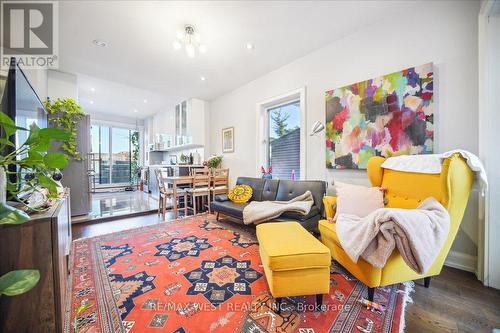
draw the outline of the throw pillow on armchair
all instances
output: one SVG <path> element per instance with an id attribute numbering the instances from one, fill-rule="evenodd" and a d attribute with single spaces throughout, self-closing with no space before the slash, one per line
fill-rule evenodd
<path id="1" fill-rule="evenodd" d="M 368 187 L 337 182 L 335 186 L 337 191 L 336 214 L 334 218 L 336 220 L 339 214 L 351 214 L 360 217 L 364 217 L 379 208 L 384 208 L 384 191 L 378 187 Z"/>

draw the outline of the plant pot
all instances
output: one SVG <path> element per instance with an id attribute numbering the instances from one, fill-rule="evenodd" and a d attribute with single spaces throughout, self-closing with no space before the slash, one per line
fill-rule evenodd
<path id="1" fill-rule="evenodd" d="M 0 167 L 0 203 L 4 204 L 6 203 L 6 199 L 7 181 L 6 174 L 3 168 Z"/>

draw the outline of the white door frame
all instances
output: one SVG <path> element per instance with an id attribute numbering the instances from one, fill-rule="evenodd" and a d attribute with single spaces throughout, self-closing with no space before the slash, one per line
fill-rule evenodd
<path id="1" fill-rule="evenodd" d="M 489 178 L 490 188 L 480 188 L 479 226 L 478 253 L 478 262 L 477 273 L 478 277 L 485 285 L 500 289 L 500 261 L 495 257 L 499 247 L 496 238 L 500 236 L 499 211 L 494 204 L 499 196 L 499 189 L 494 187 L 498 185 L 498 159 L 496 155 L 495 147 L 498 134 L 491 125 L 498 117 L 499 100 L 496 94 L 500 86 L 500 82 L 496 76 L 500 69 L 500 65 L 496 54 L 492 54 L 500 49 L 497 35 L 490 21 L 493 14 L 497 25 L 500 18 L 498 12 L 495 16 L 494 10 L 495 6 L 500 6 L 500 0 L 487 0 L 482 3 L 478 19 L 479 59 L 479 114 L 479 156 L 484 163 Z"/>
<path id="2" fill-rule="evenodd" d="M 268 123 L 267 110 L 274 107 L 291 102 L 295 100 L 299 100 L 301 117 L 300 134 L 300 179 L 306 179 L 307 175 L 307 157 L 306 159 L 307 135 L 306 88 L 305 86 L 277 96 L 272 97 L 258 103 L 257 104 L 256 112 L 257 136 L 257 149 L 256 172 L 256 176 L 260 176 L 260 167 L 267 164 L 268 155 L 267 148 L 268 129 L 269 129 Z"/>

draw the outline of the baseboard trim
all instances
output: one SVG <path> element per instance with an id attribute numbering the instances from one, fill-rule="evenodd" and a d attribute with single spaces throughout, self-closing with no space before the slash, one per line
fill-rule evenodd
<path id="1" fill-rule="evenodd" d="M 451 267 L 469 272 L 476 273 L 477 265 L 477 257 L 475 256 L 454 251 L 450 251 L 445 261 L 445 265 Z"/>

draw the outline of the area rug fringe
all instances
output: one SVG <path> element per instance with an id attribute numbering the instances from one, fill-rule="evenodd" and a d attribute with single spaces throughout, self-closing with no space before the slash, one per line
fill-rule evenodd
<path id="1" fill-rule="evenodd" d="M 400 322 L 400 326 L 399 333 L 404 333 L 405 328 L 406 324 L 405 317 L 405 313 L 407 304 L 412 303 L 413 303 L 413 300 L 411 296 L 411 293 L 413 293 L 415 289 L 415 284 L 413 281 L 409 281 L 403 283 L 405 287 L 403 303 L 402 308 L 402 310 Z"/>

